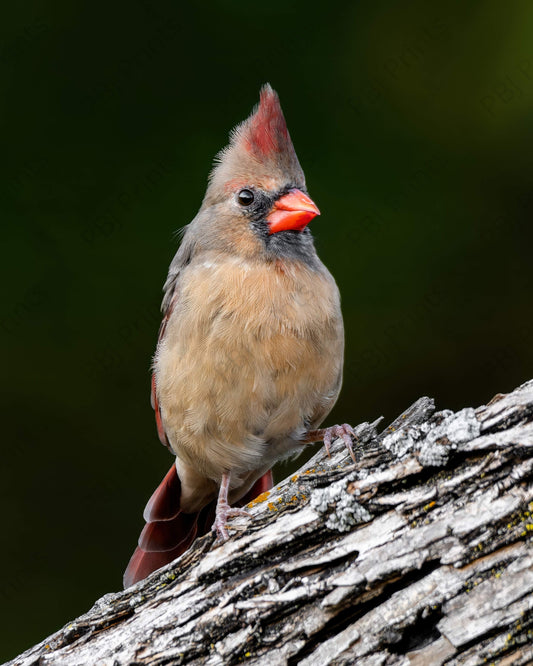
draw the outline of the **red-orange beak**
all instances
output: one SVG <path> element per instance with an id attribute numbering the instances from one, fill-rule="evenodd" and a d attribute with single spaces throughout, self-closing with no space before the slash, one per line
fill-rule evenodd
<path id="1" fill-rule="evenodd" d="M 285 230 L 293 230 L 302 231 L 311 220 L 321 213 L 310 197 L 298 189 L 291 189 L 288 193 L 279 198 L 275 203 L 272 210 L 266 218 L 269 224 L 269 233 L 271 234 Z"/>

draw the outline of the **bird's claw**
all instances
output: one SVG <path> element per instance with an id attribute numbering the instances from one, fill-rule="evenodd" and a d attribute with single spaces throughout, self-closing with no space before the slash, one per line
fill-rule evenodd
<path id="1" fill-rule="evenodd" d="M 328 457 L 331 457 L 330 450 L 331 443 L 336 439 L 342 439 L 346 446 L 354 463 L 357 463 L 353 448 L 353 440 L 358 442 L 358 438 L 352 426 L 348 424 L 342 424 L 328 427 L 324 429 L 324 434 L 323 441 Z"/>
<path id="2" fill-rule="evenodd" d="M 231 507 L 227 504 L 218 503 L 216 510 L 216 516 L 213 524 L 212 529 L 216 534 L 218 542 L 222 543 L 228 540 L 229 537 L 226 525 L 228 519 L 234 517 L 241 516 L 250 517 L 249 512 L 244 509 L 235 507 Z"/>

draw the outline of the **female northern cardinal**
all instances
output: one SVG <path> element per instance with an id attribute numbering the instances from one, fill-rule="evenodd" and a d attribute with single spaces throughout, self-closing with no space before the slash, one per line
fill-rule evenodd
<path id="1" fill-rule="evenodd" d="M 160 439 L 176 456 L 175 463 L 149 501 L 144 512 L 146 523 L 123 579 L 126 588 L 183 553 L 195 538 L 213 528 L 221 539 L 227 539 L 226 520 L 244 510 L 230 507 L 230 503 L 244 504 L 272 486 L 271 466 L 278 460 L 301 451 L 306 443 L 323 439 L 327 449 L 333 437 L 342 437 L 352 454 L 352 428 L 346 424 L 316 431 L 335 403 L 341 386 L 344 338 L 339 294 L 335 281 L 317 255 L 307 224 L 320 212 L 306 192 L 305 178 L 288 132 L 277 95 L 267 83 L 261 91 L 259 104 L 250 117 L 232 132 L 229 145 L 219 155 L 198 214 L 186 228 L 181 245 L 172 262 L 164 288 L 163 313 L 152 378 L 152 399 Z"/>

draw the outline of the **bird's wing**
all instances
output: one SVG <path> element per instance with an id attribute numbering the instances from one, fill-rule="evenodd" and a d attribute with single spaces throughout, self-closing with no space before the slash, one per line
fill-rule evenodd
<path id="1" fill-rule="evenodd" d="M 167 324 L 179 296 L 179 287 L 180 277 L 184 268 L 189 264 L 194 253 L 194 245 L 190 235 L 185 235 L 186 227 L 183 230 L 184 237 L 180 246 L 170 265 L 168 275 L 163 288 L 164 294 L 162 305 L 163 318 L 159 330 L 157 345 L 156 350 L 165 336 Z M 155 414 L 158 435 L 161 443 L 174 453 L 171 448 L 163 426 L 160 407 L 158 403 L 155 372 L 152 372 L 151 385 L 151 404 Z"/>
<path id="2" fill-rule="evenodd" d="M 172 452 L 170 445 L 163 426 L 160 407 L 158 402 L 155 371 L 152 371 L 151 384 L 151 404 L 155 414 L 158 435 L 161 442 L 166 447 Z M 175 293 L 166 311 L 160 326 L 157 345 L 159 345 L 164 337 L 168 320 L 172 311 L 174 303 L 177 297 Z"/>

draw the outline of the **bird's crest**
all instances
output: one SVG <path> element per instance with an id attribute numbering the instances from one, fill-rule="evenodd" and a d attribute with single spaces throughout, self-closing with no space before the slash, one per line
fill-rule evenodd
<path id="1" fill-rule="evenodd" d="M 265 84 L 261 90 L 259 103 L 250 117 L 238 129 L 238 133 L 247 150 L 257 155 L 258 159 L 265 158 L 288 151 L 294 151 L 277 93 L 273 90 L 269 84 Z"/>
<path id="2" fill-rule="evenodd" d="M 215 189 L 237 182 L 259 183 L 288 182 L 294 185 L 305 186 L 305 179 L 289 134 L 278 96 L 268 83 L 261 88 L 259 104 L 253 110 L 251 115 L 231 132 L 229 145 L 218 154 L 216 165 L 211 174 L 211 183 Z"/>

